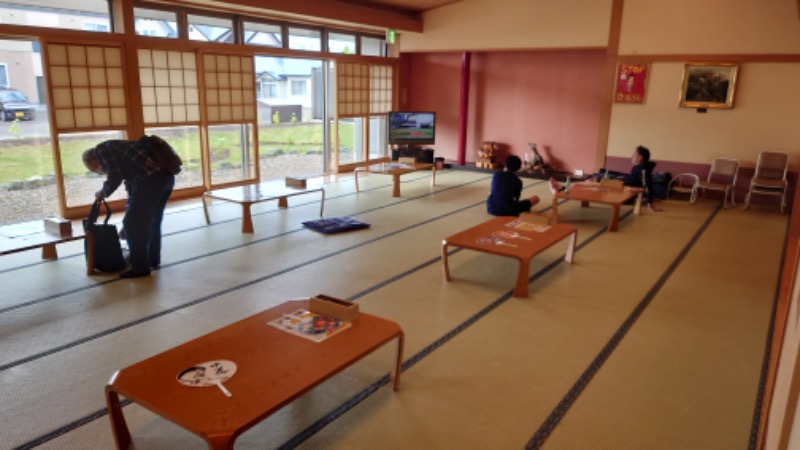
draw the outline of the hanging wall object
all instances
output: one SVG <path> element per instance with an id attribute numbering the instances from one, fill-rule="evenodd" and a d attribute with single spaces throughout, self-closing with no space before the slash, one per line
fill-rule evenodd
<path id="1" fill-rule="evenodd" d="M 648 64 L 619 64 L 617 71 L 615 94 L 615 103 L 644 103 L 646 90 L 646 84 L 649 66 Z"/>
<path id="2" fill-rule="evenodd" d="M 716 64 L 696 63 L 687 63 L 684 68 L 679 106 L 691 108 L 712 108 L 729 109 L 733 107 L 734 96 L 737 78 L 738 65 L 725 63 Z"/>

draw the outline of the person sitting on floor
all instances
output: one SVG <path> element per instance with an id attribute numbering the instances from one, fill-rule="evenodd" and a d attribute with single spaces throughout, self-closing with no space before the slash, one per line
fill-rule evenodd
<path id="1" fill-rule="evenodd" d="M 519 216 L 521 212 L 530 212 L 532 206 L 539 202 L 539 196 L 533 196 L 528 199 L 520 200 L 523 184 L 516 172 L 521 168 L 522 164 L 521 159 L 517 156 L 511 155 L 506 158 L 504 170 L 497 172 L 493 175 L 490 194 L 487 200 L 487 210 L 490 214 L 498 216 Z"/>
<path id="2" fill-rule="evenodd" d="M 655 205 L 655 201 L 653 195 L 653 180 L 652 173 L 656 164 L 650 160 L 650 151 L 646 147 L 638 146 L 632 156 L 632 161 L 633 166 L 629 174 L 601 169 L 601 172 L 594 178 L 610 177 L 614 179 L 621 179 L 625 186 L 644 188 L 646 201 L 649 210 L 658 212 L 664 210 Z M 552 176 L 549 181 L 551 192 L 556 193 L 563 188 Z"/>

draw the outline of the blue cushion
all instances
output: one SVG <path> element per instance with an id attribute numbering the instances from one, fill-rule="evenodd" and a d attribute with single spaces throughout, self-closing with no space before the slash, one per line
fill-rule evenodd
<path id="1" fill-rule="evenodd" d="M 358 221 L 349 217 L 337 217 L 333 218 L 327 218 L 311 221 L 301 222 L 306 227 L 324 234 L 330 234 L 353 230 L 361 229 L 370 227 L 370 224 Z"/>

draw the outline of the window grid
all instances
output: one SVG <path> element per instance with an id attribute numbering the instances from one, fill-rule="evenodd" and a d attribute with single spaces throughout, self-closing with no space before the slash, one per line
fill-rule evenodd
<path id="1" fill-rule="evenodd" d="M 203 56 L 203 64 L 205 84 L 207 119 L 210 123 L 225 123 L 249 121 L 254 121 L 256 117 L 255 94 L 254 90 L 255 82 L 254 58 L 250 56 L 207 54 Z"/>
<path id="2" fill-rule="evenodd" d="M 350 117 L 361 117 L 369 113 L 369 102 L 370 84 L 369 80 L 370 70 L 369 64 L 359 63 L 339 63 L 337 66 L 337 111 L 339 118 Z"/>
<path id="3" fill-rule="evenodd" d="M 386 65 L 370 65 L 370 114 L 376 114 L 387 113 L 392 110 L 393 76 L 392 66 Z"/>
<path id="4" fill-rule="evenodd" d="M 185 52 L 140 49 L 138 53 L 139 61 L 139 69 L 144 121 L 146 125 L 151 125 L 173 123 L 195 123 L 200 121 L 200 112 L 198 82 L 195 53 Z"/>
<path id="5" fill-rule="evenodd" d="M 48 44 L 48 56 L 49 78 L 52 88 L 56 130 L 69 130 L 91 128 L 124 127 L 128 124 L 122 56 L 122 49 L 118 47 Z"/>

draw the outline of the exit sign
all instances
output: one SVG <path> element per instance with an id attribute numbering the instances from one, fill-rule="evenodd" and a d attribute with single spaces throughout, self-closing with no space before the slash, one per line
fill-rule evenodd
<path id="1" fill-rule="evenodd" d="M 392 29 L 388 29 L 386 32 L 386 40 L 388 44 L 395 44 L 396 42 L 396 30 Z"/>

